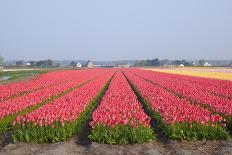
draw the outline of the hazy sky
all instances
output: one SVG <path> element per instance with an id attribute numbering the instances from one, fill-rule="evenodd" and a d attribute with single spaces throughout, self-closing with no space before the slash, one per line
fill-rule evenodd
<path id="1" fill-rule="evenodd" d="M 201 58 L 212 59 L 232 59 L 232 0 L 91 0 L 25 0 L 0 0 L 0 52 L 6 60 L 13 59 L 42 59 L 46 58 L 59 59 L 80 59 L 103 60 L 132 59 L 157 58 L 182 59 L 197 59 Z"/>

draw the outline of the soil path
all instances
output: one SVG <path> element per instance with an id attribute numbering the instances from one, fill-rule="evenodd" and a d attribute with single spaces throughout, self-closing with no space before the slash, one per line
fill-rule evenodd
<path id="1" fill-rule="evenodd" d="M 83 144 L 76 139 L 80 138 L 74 138 L 70 140 L 65 142 L 50 144 L 40 144 L 16 143 L 10 143 L 7 145 L 0 147 L 0 155 L 27 155 L 31 154 L 36 155 L 54 155 L 87 154 L 102 155 L 111 154 L 142 155 L 140 154 L 153 155 L 162 155 L 160 154 L 169 155 L 173 154 L 178 155 L 202 155 L 213 154 L 218 155 L 216 154 L 232 155 L 232 141 L 201 141 L 189 142 L 185 141 L 181 142 L 175 141 L 169 141 L 168 147 L 161 142 L 153 142 L 141 144 L 131 145 L 112 145 L 93 143 Z"/>

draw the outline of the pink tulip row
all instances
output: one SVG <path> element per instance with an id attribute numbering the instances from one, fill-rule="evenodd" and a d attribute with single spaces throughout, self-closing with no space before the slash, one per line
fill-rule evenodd
<path id="1" fill-rule="evenodd" d="M 134 127 L 138 127 L 140 125 L 147 127 L 150 127 L 149 122 L 150 124 L 150 119 L 145 113 L 142 108 L 142 106 L 137 99 L 137 98 L 129 84 L 121 71 L 117 71 L 116 75 L 115 75 L 110 84 L 108 89 L 102 99 L 97 109 L 94 111 L 93 116 L 93 121 L 90 123 L 93 128 L 97 125 L 104 125 L 110 127 L 115 127 L 115 125 L 124 125 L 128 124 Z"/>
<path id="2" fill-rule="evenodd" d="M 154 78 L 152 79 L 158 78 L 162 78 L 162 80 L 181 83 L 180 82 L 180 80 L 182 85 L 189 85 L 197 87 L 197 89 L 203 91 L 212 95 L 216 95 L 221 97 L 232 98 L 232 81 L 223 80 L 206 78 L 200 77 L 189 76 L 174 74 L 164 73 L 160 72 L 146 71 L 138 69 L 134 69 L 133 71 L 134 71 L 137 73 L 141 73 L 141 74 L 149 76 L 149 78 Z"/>
<path id="3" fill-rule="evenodd" d="M 19 112 L 28 107 L 33 106 L 46 100 L 55 95 L 75 86 L 84 82 L 85 81 L 89 80 L 98 75 L 105 73 L 105 71 L 100 71 L 100 73 L 97 69 L 96 71 L 89 71 L 83 72 L 80 74 L 78 74 L 78 78 L 74 79 L 76 80 L 65 82 L 67 83 L 62 83 L 57 85 L 34 91 L 28 94 L 24 94 L 23 96 L 12 99 L 7 100 L 2 102 L 0 105 L 0 120 L 5 117 L 9 115 L 13 115 L 15 113 Z"/>
<path id="4" fill-rule="evenodd" d="M 165 122 L 169 124 L 173 124 L 177 122 L 180 123 L 187 121 L 188 122 L 196 122 L 202 124 L 214 123 L 218 123 L 222 121 L 222 117 L 218 115 L 214 115 L 209 111 L 200 107 L 195 105 L 191 105 L 188 101 L 184 99 L 180 99 L 176 96 L 162 88 L 151 83 L 133 74 L 128 70 L 124 70 L 125 74 L 146 100 L 150 103 L 153 110 L 154 111 L 159 113 Z"/>
<path id="5" fill-rule="evenodd" d="M 13 124 L 28 123 L 32 123 L 35 125 L 41 126 L 46 125 L 50 125 L 54 126 L 54 123 L 59 121 L 63 126 L 66 122 L 74 122 L 85 109 L 88 105 L 100 91 L 104 86 L 113 74 L 115 70 L 104 70 L 104 74 L 78 88 L 74 91 L 63 96 L 54 101 L 39 108 L 23 116 L 17 116 Z M 93 77 L 93 74 L 88 75 Z"/>
<path id="6" fill-rule="evenodd" d="M 1 101 L 13 95 L 16 95 L 20 93 L 20 92 L 24 92 L 41 88 L 45 88 L 49 86 L 61 83 L 67 81 L 73 80 L 77 78 L 83 73 L 87 72 L 91 72 L 91 70 L 71 70 L 67 71 L 55 71 L 39 75 L 36 77 L 30 80 L 21 82 L 14 82 L 9 84 L 1 85 L 0 86 L 0 101 Z"/>
<path id="7" fill-rule="evenodd" d="M 138 69 L 135 69 L 131 72 L 153 82 L 154 83 L 172 91 L 187 99 L 198 102 L 198 103 L 208 105 L 213 108 L 214 111 L 218 112 L 223 113 L 229 116 L 232 116 L 232 99 L 216 95 L 219 94 L 224 90 L 226 90 L 225 93 L 228 96 L 232 92 L 232 83 L 228 81 L 224 82 L 224 87 L 220 86 L 221 79 L 217 84 L 217 82 L 217 80 L 210 80 L 209 78 L 209 81 L 215 81 L 216 84 L 220 85 L 217 88 L 213 86 L 213 84 L 208 83 L 206 79 L 204 78 L 198 78 L 187 76 L 182 77 L 182 75 L 175 75 L 157 72 L 147 71 L 142 70 Z M 228 94 L 227 90 L 231 90 L 231 92 L 229 93 Z"/>

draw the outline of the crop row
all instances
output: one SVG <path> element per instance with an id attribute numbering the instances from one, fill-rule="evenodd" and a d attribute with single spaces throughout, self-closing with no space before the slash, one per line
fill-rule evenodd
<path id="1" fill-rule="evenodd" d="M 221 116 L 216 114 L 212 114 L 209 110 L 199 107 L 201 106 L 192 105 L 189 101 L 185 99 L 181 99 L 171 93 L 160 87 L 155 85 L 150 82 L 143 79 L 131 73 L 127 70 L 124 70 L 125 74 L 133 86 L 136 92 L 141 95 L 141 98 L 143 98 L 144 103 L 151 112 L 153 116 L 158 122 L 159 127 L 170 137 L 174 139 L 227 139 L 228 135 L 226 131 L 223 126 L 225 125 L 223 120 Z"/>
<path id="2" fill-rule="evenodd" d="M 114 69 L 89 69 L 87 70 L 77 71 L 66 74 L 58 74 L 63 76 L 61 81 L 51 86 L 51 82 L 45 83 L 44 88 L 32 91 L 26 94 L 0 102 L 0 132 L 7 131 L 10 127 L 13 131 L 13 137 L 15 141 L 35 142 L 39 143 L 46 142 L 54 142 L 63 141 L 71 137 L 74 133 L 78 133 L 83 127 L 83 125 L 89 123 L 91 127 L 90 139 L 97 142 L 115 144 L 140 143 L 156 139 L 156 137 L 152 128 L 157 127 L 172 139 L 188 140 L 199 139 L 209 139 L 213 140 L 222 139 L 228 139 L 229 135 L 227 131 L 226 120 L 223 115 L 219 115 L 204 107 L 200 104 L 208 105 L 216 111 L 214 105 L 218 104 L 219 109 L 225 109 L 220 112 L 226 115 L 231 108 L 228 104 L 231 100 L 230 93 L 222 94 L 223 90 L 217 90 L 226 83 L 218 82 L 222 86 L 217 86 L 213 83 L 209 82 L 207 83 L 211 90 L 204 83 L 204 78 L 197 79 L 186 76 L 179 76 L 157 72 L 145 71 L 137 69 L 118 69 L 116 73 Z M 156 124 L 152 127 L 150 123 L 155 120 Z M 227 87 L 226 91 L 231 89 Z M 72 76 L 72 78 L 66 76 Z"/>
<path id="3" fill-rule="evenodd" d="M 175 68 L 147 68 L 147 70 L 150 70 L 160 72 L 175 74 L 191 76 L 195 77 L 199 77 L 215 79 L 222 80 L 232 80 L 232 75 L 230 71 L 230 69 L 221 69 L 211 68 L 213 69 L 208 68 L 208 69 L 203 67 L 201 68 L 197 67 L 190 68 L 192 67 L 184 68 L 179 68 L 173 67 Z"/>
<path id="4" fill-rule="evenodd" d="M 14 134 L 13 136 L 15 141 L 40 142 L 52 142 L 61 141 L 66 139 L 72 136 L 72 134 L 77 132 L 80 130 L 81 126 L 90 116 L 93 109 L 97 104 L 105 89 L 106 89 L 107 83 L 114 72 L 112 69 L 104 74 L 93 80 L 78 88 L 74 91 L 67 94 L 50 103 L 43 106 L 27 114 L 22 116 L 18 116 L 13 123 L 14 127 Z"/>
<path id="5" fill-rule="evenodd" d="M 13 82 L 9 84 L 0 85 L 0 101 L 7 99 L 12 96 L 17 95 L 21 93 L 39 89 L 58 84 L 66 81 L 70 81 L 75 79 L 79 77 L 82 73 L 85 74 L 85 72 L 91 72 L 91 70 L 71 70 L 72 71 L 55 71 L 42 74 L 34 78 L 27 81 L 15 82 Z M 95 70 L 92 70 L 93 71 L 95 72 Z"/>
<path id="6" fill-rule="evenodd" d="M 230 81 L 206 78 L 190 76 L 179 75 L 175 74 L 164 73 L 160 72 L 146 71 L 138 69 L 133 69 L 132 71 L 136 72 L 137 74 L 141 74 L 150 78 L 155 79 L 159 82 L 163 83 L 163 81 L 166 81 L 168 84 L 171 80 L 171 82 L 175 82 L 179 83 L 184 87 L 194 87 L 192 88 L 202 92 L 215 95 L 222 97 L 232 98 L 232 82 Z"/>
<path id="7" fill-rule="evenodd" d="M 217 91 L 213 90 L 213 86 L 212 86 L 208 83 L 204 84 L 203 82 L 197 82 L 198 78 L 192 77 L 194 82 L 189 82 L 189 81 L 182 78 L 181 75 L 175 75 L 180 77 L 178 78 L 173 78 L 173 75 L 164 73 L 160 73 L 156 72 L 146 71 L 136 69 L 131 72 L 144 78 L 147 80 L 152 82 L 175 93 L 181 97 L 183 97 L 193 102 L 195 102 L 206 107 L 207 107 L 213 111 L 218 113 L 221 114 L 227 118 L 227 124 L 229 129 L 232 130 L 232 99 L 220 96 L 210 93 L 210 88 L 216 93 L 223 90 L 228 90 L 232 88 L 232 82 L 226 81 L 224 84 L 225 87 L 218 87 Z M 191 79 L 191 76 L 187 78 Z M 226 87 L 225 83 L 227 83 Z"/>
<path id="8" fill-rule="evenodd" d="M 104 143 L 115 144 L 138 143 L 154 139 L 154 135 L 152 130 L 150 127 L 150 119 L 145 113 L 142 108 L 142 104 L 138 100 L 132 89 L 124 76 L 120 70 L 119 70 L 114 77 L 111 82 L 108 89 L 102 99 L 98 107 L 93 114 L 93 119 L 90 124 L 93 129 L 90 138 L 94 141 Z"/>
<path id="9" fill-rule="evenodd" d="M 64 92 L 74 87 L 79 85 L 84 82 L 89 80 L 96 76 L 104 73 L 104 71 L 100 72 L 96 71 L 97 72 L 85 72 L 79 73 L 79 76 L 75 80 L 49 87 L 35 91 L 32 92 L 28 94 L 24 94 L 23 96 L 11 99 L 4 101 L 0 104 L 0 131 L 7 131 L 10 125 L 13 120 L 18 114 L 27 112 L 33 109 L 33 107 L 37 107 L 41 106 L 48 101 L 55 97 L 59 97 L 60 95 L 59 94 Z"/>

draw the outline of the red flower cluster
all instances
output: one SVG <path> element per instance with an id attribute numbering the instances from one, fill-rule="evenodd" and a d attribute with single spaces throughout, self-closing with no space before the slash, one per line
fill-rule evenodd
<path id="1" fill-rule="evenodd" d="M 126 75 L 129 79 L 135 86 L 144 98 L 148 101 L 149 101 L 153 110 L 158 112 L 166 123 L 170 124 L 174 124 L 176 122 L 181 123 L 186 121 L 189 122 L 195 122 L 203 124 L 212 123 L 217 123 L 221 121 L 222 117 L 218 115 L 214 115 L 209 111 L 200 107 L 195 105 L 191 105 L 186 99 L 180 99 L 176 96 L 162 88 L 147 81 L 133 74 L 128 70 L 124 70 L 124 71 Z"/>
<path id="2" fill-rule="evenodd" d="M 92 99 L 96 96 L 106 83 L 112 75 L 114 71 L 112 70 L 103 70 L 100 74 L 104 73 L 104 74 L 78 88 L 74 91 L 63 96 L 56 100 L 51 103 L 45 105 L 36 110 L 33 111 L 23 116 L 18 116 L 14 122 L 13 125 L 22 123 L 26 123 L 30 122 L 34 124 L 35 125 L 41 126 L 46 125 L 54 125 L 53 123 L 58 121 L 63 125 L 67 122 L 72 122 L 76 120 L 79 116 L 81 112 L 83 112 Z M 85 76 L 85 80 L 89 78 L 97 75 L 99 70 L 95 70 L 97 72 L 90 72 L 88 73 L 90 74 Z"/>
<path id="3" fill-rule="evenodd" d="M 232 82 L 230 81 L 219 80 L 202 78 L 198 77 L 185 76 L 181 75 L 177 75 L 165 73 L 149 71 L 141 70 L 137 69 L 133 69 L 132 72 L 150 81 L 179 95 L 185 98 L 199 103 L 208 105 L 214 109 L 217 112 L 223 113 L 229 116 L 232 116 Z"/>
<path id="4" fill-rule="evenodd" d="M 121 71 L 118 71 L 112 80 L 107 91 L 106 92 L 100 103 L 100 104 L 93 114 L 93 120 L 90 124 L 93 128 L 97 125 L 105 125 L 109 127 L 113 127 L 116 125 L 121 124 L 119 125 L 124 125 L 128 124 L 134 127 L 138 127 L 140 125 L 148 127 L 150 127 L 149 122 L 150 124 L 150 119 L 145 113 L 142 108 L 142 106 L 137 99 L 136 96 L 131 88 L 129 84 L 124 76 Z"/>
<path id="5" fill-rule="evenodd" d="M 20 93 L 20 92 L 24 92 L 33 90 L 41 88 L 45 88 L 49 86 L 61 83 L 66 81 L 70 81 L 75 79 L 79 77 L 83 73 L 91 71 L 89 70 L 70 70 L 68 71 L 55 71 L 39 75 L 36 77 L 30 80 L 22 82 L 14 82 L 9 84 L 1 85 L 0 86 L 0 101 L 1 101 L 13 95 L 16 95 Z"/>
<path id="6" fill-rule="evenodd" d="M 37 104 L 42 102 L 42 101 L 46 100 L 54 95 L 56 95 L 83 82 L 87 80 L 91 79 L 96 76 L 104 73 L 106 71 L 91 70 L 87 70 L 83 72 L 72 72 L 72 77 L 76 77 L 76 79 L 75 80 L 67 81 L 66 83 L 62 83 L 41 89 L 32 92 L 16 98 L 7 100 L 2 102 L 0 105 L 0 120 L 5 117 L 9 115 L 13 115 L 13 114 L 22 110 L 28 107 L 33 106 Z M 63 79 L 65 78 L 61 77 L 59 78 Z M 64 73 L 63 75 L 66 77 Z"/>

